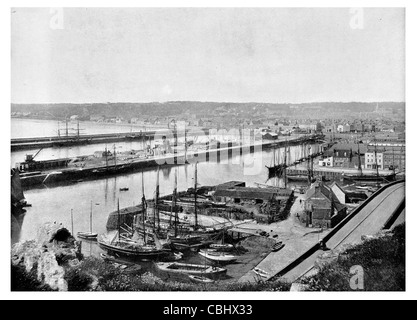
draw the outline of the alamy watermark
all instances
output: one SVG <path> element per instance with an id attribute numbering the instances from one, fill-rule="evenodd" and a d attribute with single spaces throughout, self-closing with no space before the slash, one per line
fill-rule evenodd
<path id="1" fill-rule="evenodd" d="M 53 30 L 60 30 L 64 29 L 64 12 L 63 8 L 50 8 L 49 12 L 51 16 L 49 23 L 50 28 Z"/>
<path id="2" fill-rule="evenodd" d="M 364 280 L 364 270 L 362 266 L 357 265 L 350 267 L 350 273 L 351 277 L 349 282 L 350 284 L 350 288 L 355 291 L 359 290 L 363 290 L 365 289 Z"/>
<path id="3" fill-rule="evenodd" d="M 156 131 L 152 140 L 159 143 L 159 152 L 154 151 L 155 160 L 158 165 L 173 164 L 179 164 L 203 162 L 215 162 L 240 165 L 240 156 L 244 157 L 243 166 L 243 171 L 244 175 L 257 175 L 262 173 L 263 168 L 262 161 L 262 140 L 255 140 L 255 133 L 253 129 L 210 129 L 208 132 L 198 128 L 189 130 L 186 130 L 185 122 L 178 122 L 174 130 Z M 188 147 L 187 142 L 185 137 L 205 137 L 204 141 L 198 149 L 192 147 Z M 172 141 L 178 141 L 178 145 L 185 145 L 180 151 L 175 148 L 179 147 L 170 145 Z M 255 155 L 260 158 L 255 160 Z"/>
<path id="4" fill-rule="evenodd" d="M 351 29 L 356 30 L 360 30 L 364 29 L 364 9 L 362 8 L 351 8 L 350 11 L 350 19 L 349 24 Z"/>

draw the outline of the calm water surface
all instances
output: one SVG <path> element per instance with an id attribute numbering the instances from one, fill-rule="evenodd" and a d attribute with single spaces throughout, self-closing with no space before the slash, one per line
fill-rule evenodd
<path id="1" fill-rule="evenodd" d="M 55 221 L 62 224 L 71 230 L 71 211 L 73 215 L 74 234 L 80 231 L 90 231 L 90 207 L 92 201 L 93 221 L 93 232 L 104 233 L 109 213 L 117 209 L 118 200 L 121 208 L 141 203 L 142 192 L 141 185 L 142 173 L 139 172 L 103 179 L 55 187 L 43 187 L 25 191 L 25 197 L 32 206 L 27 208 L 20 233 L 14 235 L 13 239 L 26 240 L 35 238 L 38 228 L 45 223 Z M 267 181 L 268 173 L 266 166 L 273 164 L 274 150 L 265 150 L 220 161 L 206 162 L 198 164 L 198 185 L 214 185 L 232 180 L 244 181 L 249 186 L 254 186 L 258 183 L 271 185 L 276 184 L 283 186 L 283 181 Z M 171 167 L 161 169 L 160 180 L 160 192 L 162 196 L 172 193 L 174 185 L 174 178 L 175 170 L 178 170 L 178 190 L 182 191 L 194 186 L 194 165 L 184 165 L 175 168 Z M 93 145 L 68 148 L 49 148 L 41 151 L 37 159 L 47 159 L 91 154 L 95 151 L 104 149 L 106 145 L 97 144 Z M 42 136 L 53 134 L 53 124 L 49 121 L 12 119 L 12 130 L 17 130 L 24 125 L 25 130 L 29 130 L 27 126 L 28 121 L 34 125 L 30 128 L 30 132 L 23 135 Z M 145 195 L 148 199 L 153 198 L 156 184 L 156 169 L 144 172 Z M 118 151 L 143 148 L 142 142 L 128 142 L 117 144 Z M 83 241 L 83 253 L 92 254 L 99 251 L 96 244 Z M 31 151 L 24 151 L 11 153 L 11 163 L 21 161 L 26 153 L 31 153 Z M 254 162 L 259 169 L 255 174 L 245 174 L 244 166 L 252 166 Z M 301 154 L 301 147 L 292 147 L 288 156 L 293 159 Z M 275 151 L 277 161 L 283 158 L 283 148 Z M 115 125 L 109 125 L 109 132 L 117 132 Z M 128 187 L 130 190 L 123 192 L 118 189 Z M 15 132 L 12 136 L 16 138 L 20 134 Z M 102 133 L 93 129 L 90 133 Z"/>

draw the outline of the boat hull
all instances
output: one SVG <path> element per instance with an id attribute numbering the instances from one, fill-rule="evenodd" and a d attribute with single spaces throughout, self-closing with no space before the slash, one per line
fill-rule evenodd
<path id="1" fill-rule="evenodd" d="M 234 249 L 233 245 L 229 244 L 212 244 L 208 247 L 210 247 L 210 249 L 214 249 L 218 251 L 225 252 L 229 252 L 233 250 Z"/>
<path id="2" fill-rule="evenodd" d="M 223 264 L 226 264 L 235 262 L 237 259 L 237 257 L 232 255 L 230 255 L 216 254 L 215 252 L 203 251 L 203 250 L 198 252 L 200 256 L 204 257 L 206 259 L 211 261 L 212 262 Z"/>
<path id="3" fill-rule="evenodd" d="M 374 175 L 345 175 L 347 174 L 343 175 L 343 179 L 349 181 L 372 181 L 387 182 L 394 181 L 395 179 L 395 174 L 378 176 Z"/>
<path id="4" fill-rule="evenodd" d="M 133 259 L 147 259 L 151 260 L 165 257 L 171 252 L 169 251 L 156 249 L 156 250 L 143 251 L 141 250 L 130 249 L 108 244 L 98 240 L 99 247 L 111 254 Z"/>
<path id="5" fill-rule="evenodd" d="M 191 275 L 201 277 L 205 277 L 209 279 L 216 280 L 220 278 L 226 274 L 227 270 L 223 268 L 220 268 L 212 266 L 206 266 L 202 265 L 190 264 L 179 263 L 173 262 L 175 263 L 155 263 L 155 266 L 159 274 L 163 277 L 174 279 L 182 279 L 187 278 Z"/>
<path id="6" fill-rule="evenodd" d="M 92 241 L 96 241 L 97 239 L 98 234 L 96 233 L 83 232 L 79 232 L 78 234 L 77 232 L 77 237 L 83 239 Z"/>

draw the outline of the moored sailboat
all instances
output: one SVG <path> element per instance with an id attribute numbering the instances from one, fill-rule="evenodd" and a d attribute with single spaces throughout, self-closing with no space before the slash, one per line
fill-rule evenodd
<path id="1" fill-rule="evenodd" d="M 132 228 L 123 234 L 120 231 L 124 229 L 120 224 L 120 218 L 118 224 L 118 229 L 114 230 L 102 235 L 98 239 L 98 243 L 101 248 L 112 254 L 135 259 L 155 259 L 170 255 L 171 250 L 163 247 L 158 238 L 154 233 L 153 235 L 153 245 L 145 231 L 142 235 L 136 230 Z M 118 203 L 118 212 L 120 217 L 119 201 Z"/>

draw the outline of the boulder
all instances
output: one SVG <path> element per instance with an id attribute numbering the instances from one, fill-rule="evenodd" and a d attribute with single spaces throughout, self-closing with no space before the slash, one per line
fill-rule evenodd
<path id="1" fill-rule="evenodd" d="M 55 223 L 47 223 L 40 227 L 37 233 L 37 238 L 33 240 L 18 242 L 12 246 L 11 255 L 11 261 L 13 266 L 21 265 L 25 267 L 26 272 L 29 272 L 36 268 L 38 280 L 50 286 L 52 290 L 67 291 L 68 286 L 64 278 L 65 274 L 65 268 L 70 268 L 76 264 L 76 261 L 82 260 L 81 249 L 81 245 L 62 224 Z"/>

